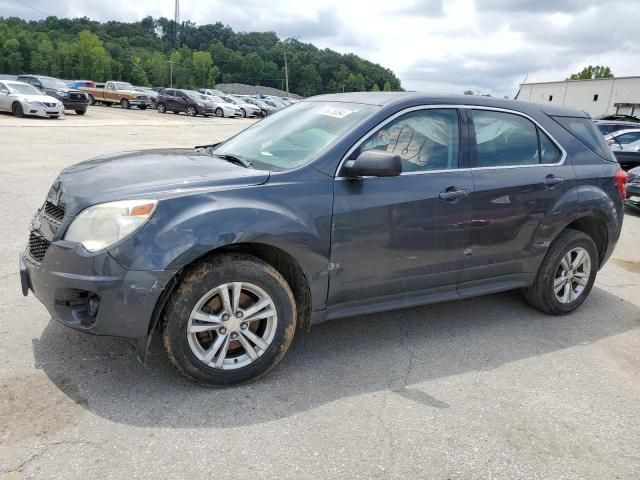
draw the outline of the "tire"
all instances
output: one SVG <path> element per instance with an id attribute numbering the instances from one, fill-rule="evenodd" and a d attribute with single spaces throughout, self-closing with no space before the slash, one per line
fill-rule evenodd
<path id="1" fill-rule="evenodd" d="M 186 110 L 187 115 L 192 117 L 196 117 L 197 115 L 197 111 L 196 107 L 192 106 L 188 106 Z"/>
<path id="2" fill-rule="evenodd" d="M 14 116 L 20 118 L 24 117 L 24 111 L 22 105 L 17 102 L 12 105 L 12 112 Z"/>
<path id="3" fill-rule="evenodd" d="M 164 103 L 158 103 L 157 107 L 157 111 L 160 113 L 164 114 L 168 112 L 167 111 L 166 107 Z"/>
<path id="4" fill-rule="evenodd" d="M 247 118 L 247 113 L 245 109 L 241 108 L 241 110 L 243 118 Z"/>
<path id="5" fill-rule="evenodd" d="M 145 105 L 140 105 L 139 108 L 141 110 L 146 110 L 147 108 L 147 106 Z"/>
<path id="6" fill-rule="evenodd" d="M 215 116 L 218 117 L 223 117 L 224 115 L 224 113 L 222 109 L 221 108 L 217 108 L 215 111 Z"/>
<path id="7" fill-rule="evenodd" d="M 598 253 L 595 243 L 591 237 L 579 231 L 568 229 L 561 233 L 548 250 L 541 265 L 534 283 L 523 291 L 525 297 L 529 304 L 541 311 L 553 315 L 563 315 L 571 312 L 578 308 L 585 300 L 592 289 L 599 266 Z M 589 258 L 583 257 L 582 263 L 575 270 L 570 268 L 571 273 L 567 274 L 563 265 L 563 259 L 568 255 L 573 259 L 572 264 L 578 261 L 578 255 L 585 251 Z M 585 265 L 588 260 L 588 277 L 584 280 L 584 273 L 587 269 Z M 556 288 L 561 288 L 557 293 Z"/>
<path id="8" fill-rule="evenodd" d="M 89 102 L 90 105 L 93 106 L 96 104 L 96 101 L 94 97 L 90 94 L 88 94 Z"/>
<path id="9" fill-rule="evenodd" d="M 126 109 L 130 109 L 130 105 L 129 101 L 125 98 L 122 98 L 124 99 L 121 99 L 120 104 L 121 108 Z"/>
<path id="10" fill-rule="evenodd" d="M 82 110 L 75 110 L 75 113 L 78 115 L 82 115 L 86 114 L 86 109 Z"/>
<path id="11" fill-rule="evenodd" d="M 296 306 L 291 289 L 279 272 L 270 265 L 255 257 L 241 254 L 229 254 L 216 257 L 198 264 L 187 273 L 169 300 L 162 319 L 162 337 L 165 350 L 170 360 L 182 375 L 198 383 L 218 387 L 240 384 L 254 380 L 270 371 L 285 355 L 294 337 L 297 320 Z M 271 302 L 266 306 L 250 315 L 256 316 L 260 312 L 275 311 L 274 315 L 244 324 L 242 318 L 232 314 L 234 298 L 239 298 L 240 312 L 247 312 L 259 302 Z M 197 311 L 205 318 L 217 318 L 218 324 L 191 318 Z M 229 296 L 229 309 L 224 310 L 221 293 L 225 288 Z M 241 283 L 240 295 L 236 295 L 232 282 Z M 188 333 L 188 328 L 204 328 L 209 330 Z M 254 354 L 243 345 L 247 341 Z M 224 319 L 225 312 L 231 313 L 231 317 Z"/>

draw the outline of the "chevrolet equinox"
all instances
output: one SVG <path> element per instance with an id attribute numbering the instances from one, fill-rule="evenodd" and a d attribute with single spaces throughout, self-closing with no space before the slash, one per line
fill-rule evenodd
<path id="1" fill-rule="evenodd" d="M 519 289 L 532 306 L 551 315 L 563 315 L 577 309 L 589 295 L 597 273 L 612 253 L 621 232 L 626 178 L 592 121 L 584 113 L 555 106 L 477 97 L 380 92 L 317 96 L 290 106 L 221 143 L 186 149 L 143 150 L 99 157 L 62 170 L 33 220 L 27 247 L 19 260 L 23 293 L 33 292 L 57 321 L 82 332 L 131 338 L 143 362 L 153 334 L 157 332 L 171 361 L 183 375 L 203 384 L 222 386 L 246 382 L 267 372 L 285 356 L 296 331 L 327 320 Z"/>

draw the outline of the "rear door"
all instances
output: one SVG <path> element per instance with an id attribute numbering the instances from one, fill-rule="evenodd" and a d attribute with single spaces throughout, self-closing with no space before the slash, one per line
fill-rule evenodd
<path id="1" fill-rule="evenodd" d="M 546 246 L 535 244 L 542 220 L 551 212 L 555 204 L 571 185 L 575 178 L 572 166 L 565 162 L 566 153 L 541 127 L 528 117 L 516 112 L 477 108 L 466 110 L 470 126 L 471 148 L 471 164 L 475 191 L 471 194 L 472 214 L 471 243 L 466 259 L 461 288 L 484 288 L 486 278 L 496 282 L 504 281 L 520 287 L 519 282 L 527 283 L 531 273 L 535 273 L 538 263 L 535 259 L 544 253 Z"/>
<path id="2" fill-rule="evenodd" d="M 332 270 L 328 303 L 330 318 L 379 309 L 383 304 L 393 308 L 419 303 L 430 298 L 450 299 L 457 296 L 456 287 L 464 265 L 464 252 L 469 240 L 469 225 L 471 217 L 471 206 L 469 195 L 473 188 L 471 172 L 466 166 L 468 156 L 466 128 L 456 108 L 424 108 L 393 117 L 363 139 L 347 159 L 356 158 L 363 150 L 376 149 L 400 155 L 404 172 L 398 177 L 368 177 L 359 179 L 335 178 L 331 258 Z"/>
<path id="3" fill-rule="evenodd" d="M 176 110 L 179 111 L 186 111 L 188 103 L 189 103 L 189 97 L 183 92 L 179 90 L 176 90 L 176 95 L 174 98 L 176 106 Z"/>

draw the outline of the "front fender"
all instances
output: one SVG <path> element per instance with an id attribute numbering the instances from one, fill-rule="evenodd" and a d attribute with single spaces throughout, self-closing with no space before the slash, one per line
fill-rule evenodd
<path id="1" fill-rule="evenodd" d="M 109 252 L 117 262 L 129 270 L 155 270 L 178 269 L 188 265 L 212 251 L 229 245 L 253 243 L 274 246 L 286 252 L 296 260 L 309 282 L 314 308 L 323 308 L 326 302 L 328 279 L 333 180 L 319 174 L 320 178 L 313 181 L 286 183 L 273 182 L 265 185 L 232 189 L 223 192 L 195 194 L 161 201 L 151 221 L 137 233 L 117 245 Z"/>

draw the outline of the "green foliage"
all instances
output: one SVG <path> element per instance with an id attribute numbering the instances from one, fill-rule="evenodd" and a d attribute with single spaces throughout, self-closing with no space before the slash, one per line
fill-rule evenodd
<path id="1" fill-rule="evenodd" d="M 284 88 L 284 49 L 287 53 L 290 91 L 303 95 L 349 91 L 386 90 L 402 90 L 400 81 L 392 71 L 352 54 L 342 54 L 295 40 L 287 40 L 285 46 L 274 32 L 234 32 L 230 27 L 219 23 L 198 26 L 191 22 L 184 22 L 180 27 L 180 44 L 176 49 L 175 40 L 176 25 L 171 19 L 146 17 L 139 22 L 127 23 L 112 21 L 101 23 L 85 18 L 70 19 L 49 17 L 45 20 L 27 22 L 21 19 L 0 17 L 0 73 L 10 74 L 31 73 L 50 75 L 66 79 L 89 79 L 101 82 L 109 80 L 122 80 L 141 85 L 168 86 L 171 80 L 171 62 L 174 86 L 184 88 L 213 87 L 217 81 L 225 83 L 234 82 Z"/>
<path id="2" fill-rule="evenodd" d="M 581 71 L 575 74 L 573 74 L 568 78 L 571 80 L 582 80 L 591 79 L 610 78 L 614 77 L 614 76 L 610 68 L 606 66 L 600 66 L 598 65 L 594 66 L 588 65 L 590 66 L 586 67 Z"/>

